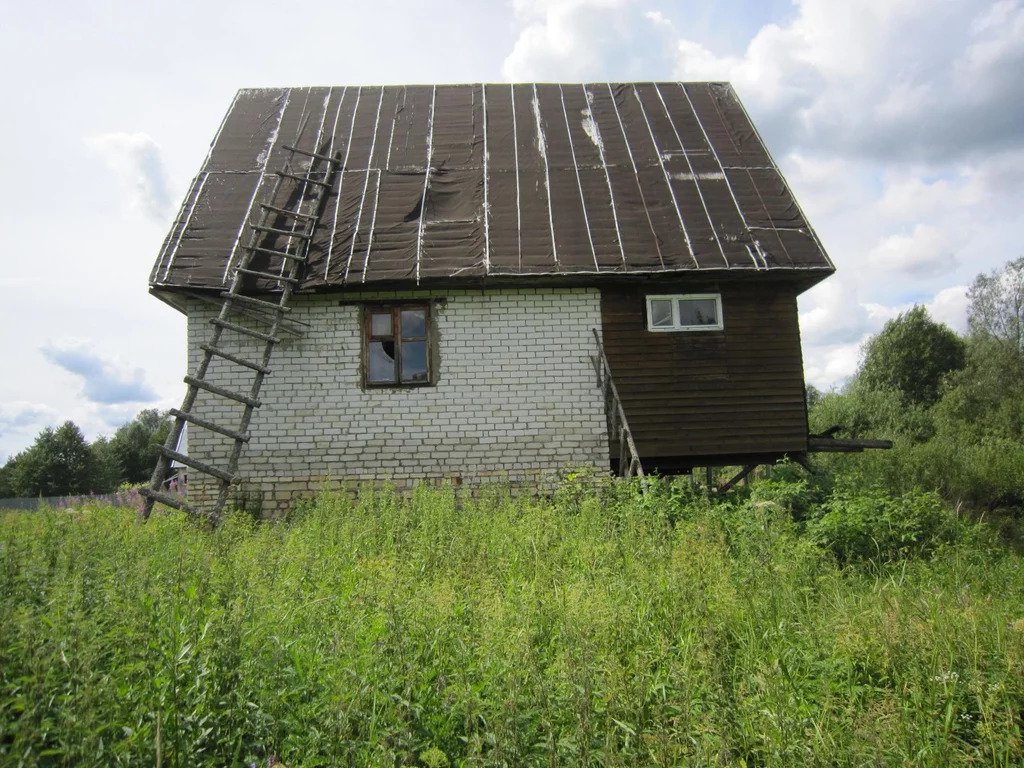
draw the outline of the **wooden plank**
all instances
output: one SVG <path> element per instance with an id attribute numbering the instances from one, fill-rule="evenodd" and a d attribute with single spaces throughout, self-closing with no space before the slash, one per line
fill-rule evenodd
<path id="1" fill-rule="evenodd" d="M 865 449 L 891 449 L 893 445 L 892 440 L 878 439 L 848 439 L 814 436 L 808 438 L 808 451 L 813 452 L 860 452 Z"/>
<path id="2" fill-rule="evenodd" d="M 783 453 L 807 449 L 807 436 L 802 364 L 796 306 L 797 287 L 783 283 L 713 284 L 703 280 L 701 284 L 658 284 L 657 293 L 721 292 L 725 327 L 721 332 L 657 333 L 647 331 L 645 290 L 630 288 L 610 288 L 602 290 L 602 316 L 605 350 L 641 457 L 652 456 Z"/>

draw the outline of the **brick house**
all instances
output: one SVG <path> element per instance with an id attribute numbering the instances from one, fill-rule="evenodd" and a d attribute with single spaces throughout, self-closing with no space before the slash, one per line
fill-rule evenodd
<path id="1" fill-rule="evenodd" d="M 188 315 L 189 388 L 163 462 L 182 461 L 201 471 L 189 479 L 191 505 L 220 504 L 233 487 L 253 491 L 271 513 L 328 482 L 357 480 L 482 482 L 494 478 L 536 483 L 572 464 L 625 473 L 685 471 L 696 466 L 767 462 L 808 449 L 796 295 L 835 271 L 731 87 L 720 83 L 401 86 L 240 90 L 164 243 L 150 278 L 152 293 Z M 161 502 L 164 472 L 158 466 L 150 496 Z M 187 423 L 189 456 L 173 450 Z"/>

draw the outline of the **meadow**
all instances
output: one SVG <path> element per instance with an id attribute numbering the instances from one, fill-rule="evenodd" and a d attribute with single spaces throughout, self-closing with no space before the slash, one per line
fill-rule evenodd
<path id="1" fill-rule="evenodd" d="M 285 521 L 271 524 L 234 516 L 214 531 L 172 512 L 138 525 L 133 509 L 109 507 L 4 514 L 0 527 L 0 759 L 2 765 L 147 766 L 348 766 L 1021 765 L 1024 706 L 1024 561 L 981 523 L 969 521 L 930 493 L 856 493 L 838 486 L 822 497 L 785 472 L 713 501 L 683 481 L 655 481 L 646 497 L 631 486 L 572 476 L 549 498 L 514 498 L 504 487 L 488 489 L 477 498 L 425 487 L 406 497 L 383 488 L 349 496 L 324 493 Z"/>

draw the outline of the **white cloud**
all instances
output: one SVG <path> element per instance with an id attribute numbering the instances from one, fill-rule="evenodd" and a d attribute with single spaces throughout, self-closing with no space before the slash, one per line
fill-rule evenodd
<path id="1" fill-rule="evenodd" d="M 657 72 L 667 72 L 671 64 L 672 26 L 660 13 L 641 12 L 635 0 L 513 0 L 514 13 L 522 28 L 513 49 L 505 59 L 502 68 L 503 75 L 510 81 L 560 81 L 649 79 Z"/>
<path id="2" fill-rule="evenodd" d="M 16 401 L 12 402 L 0 402 L 0 433 L 13 428 L 20 428 L 46 424 L 52 421 L 56 414 L 54 410 L 45 404 L 25 401 Z"/>
<path id="3" fill-rule="evenodd" d="M 949 237 L 937 227 L 926 224 L 917 224 L 910 235 L 897 234 L 886 237 L 873 248 L 869 254 L 868 259 L 871 266 L 882 271 L 903 273 L 910 276 L 923 277 L 948 272 L 956 263 Z"/>
<path id="4" fill-rule="evenodd" d="M 125 194 L 129 209 L 141 210 L 163 223 L 167 220 L 172 205 L 170 197 L 167 175 L 159 146 L 149 135 L 140 132 L 134 133 L 115 132 L 92 135 L 83 139 L 84 144 L 91 150 L 101 155 L 109 169 L 115 174 Z"/>
<path id="5" fill-rule="evenodd" d="M 89 343 L 71 339 L 62 343 L 46 345 L 41 351 L 46 359 L 70 373 L 81 378 L 83 383 L 82 394 L 88 402 L 105 406 L 121 406 L 127 404 L 150 404 L 159 398 L 147 382 L 141 368 L 126 365 L 120 361 L 106 358 L 95 351 Z"/>
<path id="6" fill-rule="evenodd" d="M 822 217 L 847 211 L 870 203 L 870 196 L 865 187 L 872 178 L 863 165 L 850 159 L 835 155 L 811 154 L 795 151 L 779 159 L 779 163 L 802 208 L 814 225 Z"/>
<path id="7" fill-rule="evenodd" d="M 968 302 L 967 293 L 968 285 L 957 285 L 939 291 L 932 300 L 925 305 L 930 315 L 934 320 L 945 324 L 955 331 L 962 334 L 967 332 L 967 314 Z"/>
<path id="8" fill-rule="evenodd" d="M 0 437 L 6 447 L 11 449 L 11 455 L 0 449 L 0 464 L 4 463 L 15 451 L 14 446 L 27 446 L 39 431 L 56 423 L 57 415 L 54 409 L 45 404 L 27 401 L 11 401 L 9 402 L 0 402 Z"/>
<path id="9" fill-rule="evenodd" d="M 817 348 L 813 356 L 804 355 L 805 364 L 804 369 L 806 381 L 819 389 L 827 391 L 838 387 L 855 374 L 860 362 L 862 345 L 870 336 L 865 336 L 854 342 Z"/>
<path id="10" fill-rule="evenodd" d="M 801 297 L 801 304 L 811 306 L 800 313 L 801 335 L 806 346 L 831 346 L 859 341 L 866 335 L 877 333 L 888 319 L 897 314 L 896 310 L 876 303 L 864 301 L 859 298 L 857 289 L 847 277 L 837 275 L 821 283 Z"/>
<path id="11" fill-rule="evenodd" d="M 986 148 L 1024 143 L 1019 127 L 1024 115 L 1024 79 L 1017 75 L 1024 65 L 1024 15 L 1019 2 L 1001 2 L 990 8 L 968 0 L 948 0 L 940 5 L 922 0 L 852 0 L 843 4 L 828 0 L 800 0 L 796 17 L 784 25 L 766 24 L 750 42 L 742 56 L 715 55 L 696 40 L 678 40 L 675 75 L 681 79 L 731 79 L 760 121 L 773 146 L 841 147 L 859 156 L 890 160 L 963 158 Z"/>

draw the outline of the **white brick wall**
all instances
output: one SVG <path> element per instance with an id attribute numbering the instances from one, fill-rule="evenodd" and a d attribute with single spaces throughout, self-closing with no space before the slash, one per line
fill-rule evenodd
<path id="1" fill-rule="evenodd" d="M 296 494 L 307 494 L 336 481 L 392 480 L 403 486 L 421 480 L 475 483 L 506 478 L 513 482 L 540 482 L 566 465 L 607 467 L 606 429 L 602 403 L 590 357 L 595 347 L 591 329 L 601 325 L 599 293 L 596 289 L 507 289 L 499 290 L 416 291 L 294 297 L 289 319 L 310 324 L 303 338 L 289 338 L 275 348 L 261 394 L 262 407 L 254 412 L 250 443 L 243 450 L 239 470 L 249 487 L 261 490 L 264 514 L 281 511 Z M 438 336 L 437 386 L 404 389 L 362 389 L 360 371 L 361 347 L 360 306 L 339 304 L 339 297 L 348 300 L 444 297 L 447 303 L 434 306 Z M 232 441 L 194 426 L 189 429 L 188 449 L 191 456 L 224 466 Z M 189 359 L 192 372 L 203 355 L 198 345 L 208 340 L 214 309 L 195 300 L 189 304 Z M 252 372 L 216 357 L 207 378 L 214 383 L 246 393 L 251 385 Z M 242 406 L 201 392 L 197 414 L 236 429 Z M 252 359 L 259 359 L 263 344 L 225 330 L 220 346 Z M 211 487 L 191 472 L 189 496 L 200 504 Z"/>

